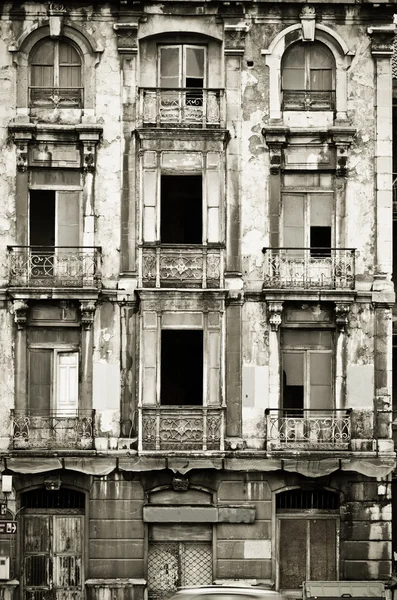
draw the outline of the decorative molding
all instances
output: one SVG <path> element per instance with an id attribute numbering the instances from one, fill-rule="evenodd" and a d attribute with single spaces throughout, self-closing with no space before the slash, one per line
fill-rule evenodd
<path id="1" fill-rule="evenodd" d="M 94 320 L 96 307 L 96 303 L 93 299 L 88 301 L 80 301 L 81 319 L 81 324 L 85 330 L 91 330 Z"/>
<path id="2" fill-rule="evenodd" d="M 336 175 L 339 177 L 346 177 L 348 173 L 347 165 L 348 159 L 348 151 L 356 133 L 356 129 L 348 126 L 334 126 L 329 129 L 332 141 L 336 148 Z"/>
<path id="3" fill-rule="evenodd" d="M 29 311 L 29 305 L 23 300 L 14 300 L 13 302 L 14 316 L 14 320 L 16 324 L 18 329 L 23 329 L 26 325 L 27 320 Z"/>
<path id="4" fill-rule="evenodd" d="M 269 125 L 262 128 L 262 133 L 269 148 L 269 153 L 270 173 L 274 175 L 279 173 L 282 165 L 282 150 L 287 143 L 287 135 L 289 132 L 289 128 L 281 126 L 275 126 Z"/>
<path id="5" fill-rule="evenodd" d="M 244 53 L 245 45 L 245 38 L 246 34 L 249 30 L 249 26 L 238 18 L 229 19 L 225 19 L 224 32 L 224 40 L 225 54 L 232 54 L 241 55 Z"/>
<path id="6" fill-rule="evenodd" d="M 62 35 L 63 25 L 63 21 L 65 13 L 66 12 L 63 4 L 58 2 L 50 2 L 48 10 L 49 18 L 50 38 L 58 38 Z"/>
<path id="7" fill-rule="evenodd" d="M 267 301 L 267 316 L 271 331 L 277 332 L 281 323 L 282 319 L 283 302 L 271 301 Z"/>
<path id="8" fill-rule="evenodd" d="M 305 5 L 302 9 L 300 14 L 301 24 L 301 29 L 302 41 L 308 41 L 313 42 L 315 37 L 316 17 L 315 8 L 311 6 Z"/>
<path id="9" fill-rule="evenodd" d="M 396 32 L 396 27 L 393 23 L 389 25 L 369 27 L 367 31 L 371 39 L 371 52 L 373 56 L 380 58 L 390 58 L 393 53 L 393 44 Z"/>
<path id="10" fill-rule="evenodd" d="M 121 54 L 137 54 L 138 50 L 138 43 L 137 39 L 138 27 L 138 20 L 133 22 L 122 22 L 114 24 L 113 27 L 116 33 L 117 37 L 117 42 L 118 52 Z"/>
<path id="11" fill-rule="evenodd" d="M 348 316 L 350 311 L 351 305 L 350 303 L 343 303 L 335 302 L 335 320 L 337 328 L 341 331 L 346 331 L 348 324 Z"/>
<path id="12" fill-rule="evenodd" d="M 48 475 L 44 480 L 43 482 L 46 490 L 51 491 L 57 491 L 60 489 L 61 485 L 61 479 L 59 475 L 55 475 L 51 474 L 53 475 Z"/>
<path id="13" fill-rule="evenodd" d="M 243 305 L 244 303 L 244 291 L 242 290 L 229 290 L 228 293 L 227 297 L 226 302 L 228 306 L 233 305 Z"/>
<path id="14" fill-rule="evenodd" d="M 174 490 L 174 491 L 181 492 L 185 492 L 189 489 L 190 483 L 188 478 L 177 477 L 173 477 L 172 482 L 172 486 Z"/>

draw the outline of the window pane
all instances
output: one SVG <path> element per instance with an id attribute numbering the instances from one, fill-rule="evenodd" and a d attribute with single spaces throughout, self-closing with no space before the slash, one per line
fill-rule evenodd
<path id="1" fill-rule="evenodd" d="M 310 194 L 310 224 L 313 226 L 332 226 L 333 200 L 332 195 L 326 194 L 322 194 L 316 195 Z"/>
<path id="2" fill-rule="evenodd" d="M 336 522 L 333 520 L 317 519 L 310 522 L 310 574 L 309 579 L 313 581 L 332 581 L 336 579 Z"/>
<path id="3" fill-rule="evenodd" d="M 59 68 L 59 86 L 62 88 L 73 88 L 80 87 L 81 83 L 81 71 L 80 67 L 74 66 L 63 66 Z"/>
<path id="4" fill-rule="evenodd" d="M 37 47 L 33 52 L 31 58 L 31 65 L 54 65 L 54 44 L 51 40 L 47 40 L 40 43 Z"/>
<path id="5" fill-rule="evenodd" d="M 54 85 L 54 70 L 53 66 L 33 66 L 31 70 L 31 85 L 35 87 L 48 87 L 52 88 Z"/>
<path id="6" fill-rule="evenodd" d="M 304 352 L 296 353 L 283 352 L 283 409 L 300 410 L 304 408 Z M 303 416 L 297 414 L 294 416 Z"/>
<path id="7" fill-rule="evenodd" d="M 180 47 L 176 46 L 171 48 L 160 48 L 160 86 L 173 88 L 180 87 Z"/>
<path id="8" fill-rule="evenodd" d="M 321 90 L 332 90 L 332 71 L 323 69 L 310 69 L 310 90 L 316 91 Z"/>
<path id="9" fill-rule="evenodd" d="M 204 48 L 186 48 L 186 64 L 185 69 L 186 87 L 203 87 L 204 79 L 204 58 L 205 52 Z"/>
<path id="10" fill-rule="evenodd" d="M 29 407 L 31 411 L 46 412 L 50 411 L 51 389 L 51 364 L 52 354 L 51 350 L 30 349 L 29 354 Z"/>
<path id="11" fill-rule="evenodd" d="M 287 68 L 285 67 L 282 72 L 282 88 L 285 90 L 305 90 L 305 72 L 303 68 Z"/>
<path id="12" fill-rule="evenodd" d="M 332 70 L 334 63 L 334 59 L 332 54 L 330 50 L 324 45 L 320 43 L 316 43 L 307 47 L 307 51 L 309 55 L 310 67 L 312 69 L 327 69 Z"/>
<path id="13" fill-rule="evenodd" d="M 292 247 L 302 248 L 305 246 L 304 235 L 304 197 L 301 195 L 283 195 L 283 222 L 284 226 L 283 231 L 284 235 L 283 244 L 285 247 L 294 248 Z"/>
<path id="14" fill-rule="evenodd" d="M 61 42 L 59 45 L 59 64 L 62 65 L 66 64 L 69 65 L 80 65 L 80 58 L 77 51 L 68 43 Z"/>
<path id="15" fill-rule="evenodd" d="M 331 331 L 294 329 L 283 329 L 283 347 L 292 346 L 308 348 L 321 348 L 328 349 L 332 348 L 332 335 Z"/>
<path id="16" fill-rule="evenodd" d="M 315 409 L 329 409 L 333 408 L 332 395 L 332 357 L 331 353 L 315 353 L 311 352 L 309 355 L 310 359 L 310 408 Z"/>
<path id="17" fill-rule="evenodd" d="M 280 551 L 280 589 L 298 589 L 307 578 L 306 573 L 306 560 L 307 554 L 306 550 L 307 538 L 307 521 L 300 519 L 280 520 L 280 533 L 279 537 Z"/>

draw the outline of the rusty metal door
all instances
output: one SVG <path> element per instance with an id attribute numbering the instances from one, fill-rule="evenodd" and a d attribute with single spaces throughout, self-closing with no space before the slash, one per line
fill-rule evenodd
<path id="1" fill-rule="evenodd" d="M 162 600 L 168 596 L 180 586 L 208 585 L 212 583 L 212 544 L 207 542 L 184 542 L 175 541 L 171 542 L 153 542 L 149 543 L 148 562 L 148 594 L 149 600 Z"/>
<path id="2" fill-rule="evenodd" d="M 83 517 L 74 515 L 50 515 L 26 515 L 23 520 L 23 563 L 22 567 L 23 587 L 23 600 L 82 600 L 82 579 Z"/>

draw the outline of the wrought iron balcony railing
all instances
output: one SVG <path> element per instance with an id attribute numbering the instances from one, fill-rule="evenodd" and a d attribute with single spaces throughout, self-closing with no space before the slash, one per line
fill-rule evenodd
<path id="1" fill-rule="evenodd" d="M 29 87 L 29 103 L 30 107 L 43 108 L 49 107 L 54 108 L 79 108 L 83 106 L 83 95 L 84 89 L 81 87 L 66 88 L 54 87 L 43 87 Z"/>
<path id="2" fill-rule="evenodd" d="M 160 127 L 164 126 L 197 127 L 221 127 L 224 120 L 223 115 L 223 90 L 218 89 L 186 88 L 173 89 L 163 88 L 146 88 L 140 90 L 140 110 L 141 120 L 144 126 Z"/>
<path id="3" fill-rule="evenodd" d="M 58 287 L 62 288 L 91 287 L 97 288 L 100 284 L 101 278 L 101 247 L 82 247 L 60 246 L 56 247 L 20 246 L 8 246 L 9 266 L 9 286 L 14 287 L 28 287 L 39 288 Z"/>
<path id="4" fill-rule="evenodd" d="M 92 449 L 94 441 L 94 422 L 95 410 L 78 410 L 76 411 L 12 411 L 12 442 L 14 450 L 23 449 Z"/>
<path id="5" fill-rule="evenodd" d="M 141 446 L 144 451 L 178 451 L 194 450 L 199 451 L 214 450 L 224 450 L 224 407 L 205 407 L 159 406 L 157 407 L 144 407 L 140 409 L 141 417 Z"/>
<path id="6" fill-rule="evenodd" d="M 172 245 L 167 244 L 140 248 L 141 280 L 140 285 L 144 287 L 165 287 L 219 288 L 223 286 L 224 252 L 222 248 L 213 246 L 202 246 Z"/>
<path id="7" fill-rule="evenodd" d="M 355 249 L 317 248 L 263 248 L 262 251 L 265 255 L 264 276 L 264 288 L 285 289 L 339 289 L 343 290 L 354 289 L 355 281 Z"/>
<path id="8" fill-rule="evenodd" d="M 319 91 L 317 90 L 284 90 L 282 94 L 282 106 L 283 110 L 316 111 L 325 111 L 334 110 L 335 106 L 335 92 L 330 90 Z"/>
<path id="9" fill-rule="evenodd" d="M 268 450 L 299 449 L 315 450 L 340 449 L 349 449 L 351 437 L 351 421 L 349 409 L 332 409 L 328 410 L 310 409 L 266 409 L 266 445 Z"/>

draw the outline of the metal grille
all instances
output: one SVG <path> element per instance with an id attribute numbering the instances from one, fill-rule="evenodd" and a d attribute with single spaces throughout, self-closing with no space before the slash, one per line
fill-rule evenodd
<path id="1" fill-rule="evenodd" d="M 206 542 L 168 542 L 150 543 L 148 557 L 148 594 L 149 600 L 163 600 L 173 593 L 180 586 L 208 585 L 212 583 L 212 551 L 211 544 Z"/>
<path id="2" fill-rule="evenodd" d="M 277 510 L 281 509 L 288 510 L 303 510 L 307 509 L 326 510 L 337 510 L 339 507 L 339 497 L 336 493 L 326 490 L 309 490 L 293 489 L 276 495 L 276 504 Z"/>
<path id="3" fill-rule="evenodd" d="M 26 492 L 22 496 L 21 506 L 25 508 L 48 509 L 77 509 L 84 510 L 85 502 L 85 498 L 84 494 L 78 491 L 60 487 L 59 490 L 36 489 Z"/>

